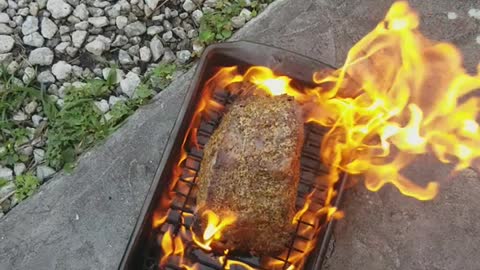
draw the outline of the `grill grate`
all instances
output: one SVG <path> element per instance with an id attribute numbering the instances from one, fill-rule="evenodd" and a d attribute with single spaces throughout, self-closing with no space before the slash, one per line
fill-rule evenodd
<path id="1" fill-rule="evenodd" d="M 175 195 L 170 207 L 169 215 L 165 223 L 159 228 L 152 230 L 144 260 L 143 268 L 148 270 L 159 269 L 159 263 L 161 256 L 160 240 L 165 232 L 170 229 L 177 233 L 183 225 L 187 230 L 194 224 L 194 211 L 197 186 L 197 175 L 203 155 L 203 150 L 210 137 L 220 122 L 224 111 L 208 111 L 208 120 L 203 118 L 197 132 L 198 148 L 194 147 L 188 150 L 188 154 L 182 169 L 182 174 L 174 189 Z M 301 209 L 312 190 L 317 189 L 316 195 L 312 199 L 311 205 L 307 211 L 316 211 L 324 206 L 327 189 L 327 183 L 319 184 L 317 178 L 328 174 L 328 169 L 322 163 L 319 156 L 322 138 L 328 130 L 315 124 L 305 124 L 305 139 L 301 157 L 301 175 L 298 190 L 296 204 L 297 211 Z M 245 264 L 254 269 L 268 269 L 261 265 L 268 258 L 241 254 L 228 254 L 222 266 L 213 254 L 207 253 L 191 244 L 187 245 L 185 255 L 188 261 L 202 269 L 213 269 L 217 270 L 224 269 L 228 260 L 232 260 Z M 268 257 L 279 265 L 278 269 L 287 269 L 291 264 L 291 257 L 302 255 L 305 251 L 302 247 L 306 242 L 315 240 L 317 229 L 308 231 L 307 228 L 318 226 L 326 221 L 326 216 L 320 216 L 317 226 L 301 218 L 297 224 L 295 237 L 286 249 L 285 255 Z M 212 98 L 226 107 L 234 101 L 236 96 L 231 95 L 224 91 L 217 91 Z M 172 256 L 164 269 L 182 269 Z M 234 265 L 229 269 L 245 269 L 241 266 Z"/>

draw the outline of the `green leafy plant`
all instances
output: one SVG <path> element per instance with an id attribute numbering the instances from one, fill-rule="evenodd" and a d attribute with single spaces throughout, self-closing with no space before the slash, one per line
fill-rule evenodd
<path id="1" fill-rule="evenodd" d="M 66 169 L 71 168 L 73 163 L 78 155 L 86 149 L 92 146 L 96 141 L 104 139 L 109 133 L 109 127 L 102 121 L 103 115 L 99 112 L 94 103 L 95 100 L 108 96 L 112 86 L 107 81 L 99 80 L 90 80 L 84 87 L 68 89 L 64 100 L 64 106 L 59 110 L 49 117 L 49 127 L 47 137 L 47 148 L 46 155 L 49 165 L 57 169 L 64 167 Z"/>
<path id="2" fill-rule="evenodd" d="M 262 11 L 263 7 L 267 4 L 273 2 L 273 0 L 262 0 L 250 1 L 248 7 L 245 0 L 219 0 L 216 5 L 214 11 L 205 13 L 200 22 L 199 35 L 199 40 L 205 44 L 210 44 L 219 41 L 223 41 L 231 37 L 233 33 L 233 27 L 231 21 L 232 17 L 238 16 L 243 8 L 247 8 L 250 10 L 253 17 Z"/>
<path id="3" fill-rule="evenodd" d="M 40 184 L 40 183 L 39 179 L 30 173 L 28 173 L 24 175 L 20 175 L 16 176 L 15 181 L 16 188 L 15 195 L 18 200 L 21 201 L 30 196 L 34 193 Z"/>
<path id="4" fill-rule="evenodd" d="M 108 113 L 109 117 L 102 114 L 94 104 L 95 101 L 108 97 L 115 86 L 116 76 L 116 72 L 111 71 L 106 80 L 99 80 L 99 79 L 88 81 L 82 88 L 71 88 L 67 90 L 63 107 L 57 111 L 52 109 L 52 114 L 49 118 L 49 124 L 47 136 L 47 145 L 46 158 L 49 165 L 56 169 L 64 169 L 68 171 L 72 169 L 78 156 L 86 150 L 105 138 L 120 126 L 120 124 L 140 106 L 146 103 L 154 93 L 150 86 L 146 84 L 141 84 L 137 89 L 133 98 L 126 101 L 120 101 L 115 104 Z M 116 71 L 113 67 L 111 70 Z"/>
<path id="5" fill-rule="evenodd" d="M 22 108 L 31 101 L 41 102 L 42 97 L 41 92 L 34 88 L 29 86 L 24 86 L 15 81 L 15 78 L 7 72 L 5 67 L 0 67 L 0 146 L 3 146 L 3 150 L 0 154 L 0 165 L 12 165 L 17 162 L 28 162 L 30 157 L 18 154 L 16 150 L 23 144 L 29 141 L 29 133 L 27 130 L 24 122 L 18 122 L 13 120 L 14 114 L 21 111 Z"/>
<path id="6" fill-rule="evenodd" d="M 178 68 L 176 64 L 172 63 L 173 64 L 161 64 L 154 68 L 150 74 L 146 84 L 148 84 L 153 87 L 157 88 L 162 89 L 166 88 L 171 82 L 173 78 L 173 74 Z"/>

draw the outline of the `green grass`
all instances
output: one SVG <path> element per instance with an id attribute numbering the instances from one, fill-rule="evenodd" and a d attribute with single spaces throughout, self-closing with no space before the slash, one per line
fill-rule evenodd
<path id="1" fill-rule="evenodd" d="M 179 68 L 176 64 L 172 63 L 173 64 L 169 64 L 159 65 L 153 69 L 149 77 L 149 83 L 161 89 L 163 89 L 167 87 L 171 82 L 173 78 L 173 73 Z"/>
<path id="2" fill-rule="evenodd" d="M 17 162 L 28 162 L 30 158 L 26 156 L 19 155 L 15 150 L 18 147 L 29 140 L 28 136 L 29 133 L 26 127 L 25 123 L 18 123 L 12 119 L 13 115 L 21 108 L 32 101 L 42 102 L 42 93 L 30 86 L 22 86 L 15 83 L 14 77 L 8 74 L 5 68 L 0 68 L 0 145 L 6 148 L 0 156 L 0 165 L 6 166 L 10 165 L 10 166 Z"/>
<path id="3" fill-rule="evenodd" d="M 169 66 L 159 66 L 137 89 L 133 98 L 115 103 L 107 114 L 102 114 L 93 102 L 108 98 L 118 86 L 115 84 L 117 75 L 114 67 L 106 80 L 97 79 L 86 81 L 84 86 L 78 88 L 72 87 L 66 90 L 64 105 L 60 107 L 42 90 L 32 85 L 22 86 L 14 83 L 16 79 L 7 72 L 5 68 L 0 67 L 0 145 L 2 149 L 0 153 L 0 165 L 12 168 L 15 163 L 20 162 L 27 164 L 27 173 L 15 177 L 16 193 L 16 198 L 21 201 L 34 193 L 41 182 L 33 175 L 33 156 L 24 156 L 18 153 L 21 146 L 33 139 L 42 136 L 46 138 L 46 156 L 45 163 L 56 169 L 64 169 L 69 171 L 74 167 L 76 159 L 81 153 L 104 139 L 114 131 L 119 128 L 126 118 L 130 115 L 140 106 L 148 102 L 154 94 L 152 81 L 160 80 L 164 83 L 170 82 L 172 73 L 178 68 Z M 32 132 L 30 126 L 29 120 L 21 122 L 13 121 L 13 115 L 32 101 L 36 101 L 42 108 L 41 114 L 48 118 L 48 125 L 41 125 Z M 0 179 L 0 188 L 9 182 L 4 179 Z"/>
<path id="4" fill-rule="evenodd" d="M 115 69 L 113 68 L 106 81 L 98 79 L 87 81 L 85 86 L 78 88 L 68 88 L 64 100 L 64 106 L 60 109 L 52 108 L 47 114 L 49 121 L 46 157 L 48 165 L 56 169 L 64 169 L 68 171 L 72 169 L 77 158 L 80 154 L 98 142 L 104 139 L 119 127 L 122 122 L 140 106 L 147 102 L 154 93 L 150 86 L 145 84 L 140 85 L 136 90 L 134 98 L 126 101 L 119 101 L 112 107 L 108 117 L 99 111 L 93 102 L 109 97 L 116 86 L 114 83 L 116 79 Z"/>
<path id="5" fill-rule="evenodd" d="M 40 184 L 39 179 L 30 173 L 27 173 L 27 174 L 16 176 L 15 181 L 16 188 L 15 195 L 18 200 L 21 201 L 30 196 L 34 193 Z"/>
<path id="6" fill-rule="evenodd" d="M 232 17 L 238 16 L 243 8 L 248 8 L 252 13 L 252 17 L 255 17 L 258 13 L 262 11 L 262 7 L 266 4 L 273 2 L 273 0 L 252 0 L 250 6 L 247 6 L 245 0 L 219 0 L 213 12 L 205 13 L 200 22 L 199 35 L 199 40 L 207 45 L 215 42 L 224 41 L 232 36 L 234 30 L 231 21 Z"/>

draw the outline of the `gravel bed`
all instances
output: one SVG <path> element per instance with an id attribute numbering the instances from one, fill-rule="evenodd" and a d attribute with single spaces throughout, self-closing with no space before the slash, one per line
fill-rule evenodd
<path id="1" fill-rule="evenodd" d="M 73 86 L 80 86 L 87 80 L 95 78 L 107 79 L 113 64 L 117 67 L 116 89 L 109 97 L 94 101 L 99 111 L 108 116 L 113 105 L 120 100 L 132 99 L 145 74 L 161 64 L 187 65 L 202 53 L 205 46 L 199 39 L 199 28 L 201 20 L 205 13 L 212 12 L 220 0 L 122 0 L 118 1 L 86 0 L 0 0 L 0 65 L 4 66 L 11 76 L 11 83 L 18 85 L 33 85 L 44 90 L 55 102 L 58 108 L 63 107 L 66 89 Z M 5 182 L 0 188 L 0 216 L 18 203 L 18 198 L 14 196 L 16 188 L 15 180 L 17 176 L 30 172 L 42 183 L 52 177 L 58 170 L 49 166 L 45 159 L 46 145 L 46 136 L 36 134 L 39 130 L 45 132 L 48 122 L 45 111 L 40 103 L 34 100 L 25 103 L 12 117 L 13 121 L 22 124 L 28 132 L 27 139 L 12 146 L 7 145 L 0 135 L 0 158 L 12 148 L 18 155 L 29 157 L 28 162 L 17 162 L 11 165 L 0 165 L 0 179 Z M 241 28 L 252 16 L 248 8 L 250 1 L 245 1 L 247 5 L 238 16 L 231 18 L 232 28 Z M 0 82 L 0 93 L 5 87 Z"/>

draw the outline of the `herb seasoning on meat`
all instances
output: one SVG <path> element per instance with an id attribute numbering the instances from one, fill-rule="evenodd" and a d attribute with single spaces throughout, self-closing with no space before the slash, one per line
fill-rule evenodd
<path id="1" fill-rule="evenodd" d="M 237 220 L 222 231 L 222 237 L 218 241 L 224 249 L 250 252 L 258 255 L 279 253 L 291 242 L 295 228 L 292 222 L 295 213 L 295 202 L 300 173 L 300 157 L 303 144 L 304 130 L 300 107 L 291 97 L 285 96 L 268 97 L 262 96 L 251 96 L 244 98 L 239 98 L 231 107 L 206 145 L 198 180 L 199 188 L 197 200 L 199 217 L 205 210 L 211 210 L 220 217 L 233 213 Z M 202 228 L 205 229 L 206 221 L 201 219 Z"/>

